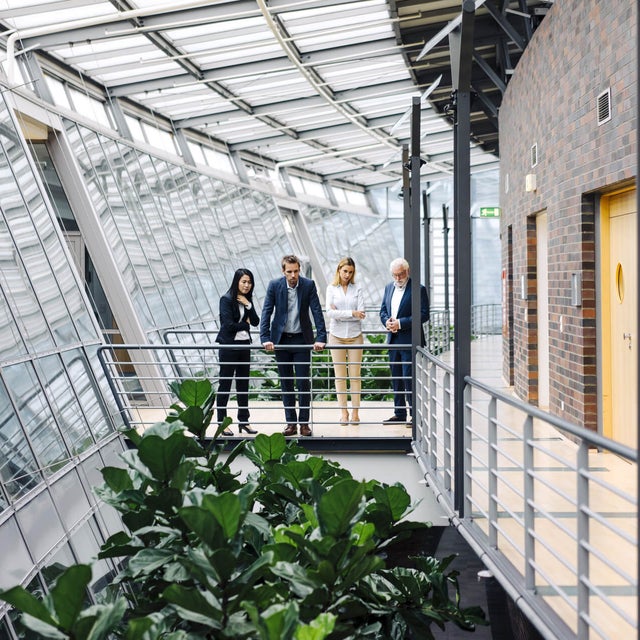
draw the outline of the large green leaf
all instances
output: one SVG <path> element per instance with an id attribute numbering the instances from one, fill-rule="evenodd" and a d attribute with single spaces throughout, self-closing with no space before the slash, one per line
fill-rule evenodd
<path id="1" fill-rule="evenodd" d="M 203 437 L 207 425 L 205 423 L 205 414 L 202 408 L 198 406 L 189 406 L 179 414 L 180 421 L 193 433 L 199 437 Z"/>
<path id="2" fill-rule="evenodd" d="M 271 461 L 280 460 L 287 447 L 287 444 L 284 435 L 280 433 L 275 433 L 268 436 L 265 434 L 260 433 L 255 438 L 253 442 L 253 448 L 263 462 L 264 463 Z"/>
<path id="3" fill-rule="evenodd" d="M 133 576 L 142 576 L 147 575 L 162 567 L 173 559 L 174 554 L 171 550 L 159 549 L 143 549 L 130 559 L 129 564 L 129 570 Z"/>
<path id="4" fill-rule="evenodd" d="M 410 497 L 405 488 L 397 484 L 393 485 L 376 485 L 373 490 L 373 495 L 376 501 L 377 505 L 385 505 L 388 509 L 392 519 L 397 521 L 404 516 L 411 503 Z"/>
<path id="5" fill-rule="evenodd" d="M 328 613 L 321 613 L 313 620 L 308 624 L 299 625 L 294 634 L 295 640 L 323 640 L 332 633 L 335 627 L 336 619 L 335 615 Z"/>
<path id="6" fill-rule="evenodd" d="M 363 510 L 364 487 L 361 483 L 349 478 L 341 480 L 320 497 L 317 510 L 320 528 L 323 533 L 335 536 L 340 536 L 350 529 L 352 520 Z"/>
<path id="7" fill-rule="evenodd" d="M 216 548 L 222 540 L 221 534 L 221 528 L 216 517 L 212 512 L 205 508 L 197 506 L 187 506 L 178 510 L 180 516 L 187 525 L 198 537 L 203 542 L 211 548 Z"/>
<path id="8" fill-rule="evenodd" d="M 188 407 L 197 406 L 201 406 L 205 404 L 212 394 L 212 383 L 207 379 L 188 379 L 181 382 L 178 386 L 172 388 L 180 400 Z"/>
<path id="9" fill-rule="evenodd" d="M 67 631 L 71 629 L 81 611 L 87 593 L 86 589 L 91 579 L 91 568 L 87 565 L 74 565 L 65 570 L 57 579 L 51 590 L 50 595 L 60 627 Z"/>
<path id="10" fill-rule="evenodd" d="M 310 465 L 305 461 L 292 460 L 284 464 L 277 465 L 273 472 L 279 472 L 283 479 L 289 481 L 295 489 L 302 489 L 302 481 L 313 477 L 313 471 Z"/>
<path id="11" fill-rule="evenodd" d="M 128 489 L 133 489 L 133 484 L 128 472 L 124 469 L 116 467 L 105 467 L 100 471 L 108 487 L 118 493 Z"/>
<path id="12" fill-rule="evenodd" d="M 21 586 L 17 586 L 5 591 L 0 591 L 0 599 L 8 603 L 16 609 L 37 619 L 42 621 L 47 624 L 55 627 L 56 623 L 51 613 L 44 604 L 28 591 Z"/>
<path id="13" fill-rule="evenodd" d="M 36 633 L 38 637 L 55 639 L 56 640 L 66 640 L 69 638 L 68 634 L 61 632 L 54 626 L 48 624 L 40 618 L 34 617 L 29 614 L 25 613 L 21 619 L 22 624 Z"/>
<path id="14" fill-rule="evenodd" d="M 188 439 L 184 432 L 181 423 L 163 423 L 157 426 L 167 427 L 153 433 L 147 432 L 139 444 L 138 453 L 140 460 L 151 472 L 154 478 L 162 482 L 167 482 L 181 461 L 188 444 Z"/>
<path id="15" fill-rule="evenodd" d="M 261 640 L 290 640 L 299 624 L 299 610 L 296 602 L 291 602 L 286 604 L 282 603 L 274 604 L 261 612 L 254 606 L 250 603 L 245 603 L 245 608 L 254 624 L 259 631 Z"/>
<path id="16" fill-rule="evenodd" d="M 74 630 L 76 637 L 83 637 L 87 640 L 101 640 L 111 637 L 111 634 L 123 618 L 127 609 L 127 604 L 125 598 L 118 598 L 115 602 L 104 605 L 94 605 L 83 612 L 83 617 L 78 622 Z M 87 630 L 78 632 L 82 626 Z"/>
<path id="17" fill-rule="evenodd" d="M 181 608 L 183 611 L 182 615 L 193 621 L 203 624 L 209 627 L 220 628 L 220 622 L 223 618 L 223 613 L 220 607 L 220 603 L 210 594 L 181 586 L 182 585 L 172 584 L 163 591 L 162 596 L 165 600 Z"/>
<path id="18" fill-rule="evenodd" d="M 240 498 L 236 495 L 232 493 L 224 493 L 220 495 L 206 495 L 203 499 L 203 506 L 213 514 L 221 527 L 226 539 L 231 539 L 238 531 L 241 523 L 242 513 Z"/>

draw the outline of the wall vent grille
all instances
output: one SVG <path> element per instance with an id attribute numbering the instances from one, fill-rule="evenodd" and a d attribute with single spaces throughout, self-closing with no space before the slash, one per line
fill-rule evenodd
<path id="1" fill-rule="evenodd" d="M 538 163 L 538 152 L 537 143 L 534 143 L 531 147 L 530 152 L 530 156 L 531 168 L 535 167 Z"/>
<path id="2" fill-rule="evenodd" d="M 611 119 L 611 90 L 608 88 L 597 96 L 597 122 L 599 126 L 607 122 Z"/>

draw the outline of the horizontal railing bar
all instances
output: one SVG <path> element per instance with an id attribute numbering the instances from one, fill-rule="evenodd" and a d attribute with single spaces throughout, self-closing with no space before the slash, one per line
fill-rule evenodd
<path id="1" fill-rule="evenodd" d="M 609 531 L 616 534 L 621 538 L 632 545 L 636 543 L 634 539 L 621 529 L 617 527 L 612 523 L 611 525 L 607 525 L 608 520 L 604 518 L 597 512 L 586 506 L 582 506 L 581 511 L 600 524 Z"/>
<path id="2" fill-rule="evenodd" d="M 637 498 L 623 491 L 614 485 L 605 481 L 604 479 L 599 476 L 593 475 L 594 472 L 579 469 L 578 472 L 581 476 L 589 479 L 592 483 L 596 484 L 601 488 L 606 490 L 623 499 L 632 506 L 637 507 Z"/>
<path id="3" fill-rule="evenodd" d="M 552 578 L 544 570 L 542 566 L 533 559 L 529 560 L 530 566 L 534 569 L 536 574 L 545 580 L 547 588 L 551 590 L 567 604 L 574 612 L 578 613 L 577 605 L 571 601 L 571 598 L 561 586 L 554 583 Z"/>
<path id="4" fill-rule="evenodd" d="M 529 470 L 528 473 L 530 476 L 549 489 L 556 495 L 561 497 L 565 500 L 572 506 L 577 508 L 577 501 L 564 491 L 560 489 L 556 486 L 552 484 L 542 476 L 534 470 Z M 540 508 L 537 501 L 532 503 L 535 508 Z"/>
<path id="5" fill-rule="evenodd" d="M 584 541 L 581 546 L 592 554 L 605 564 L 606 564 L 608 569 L 612 569 L 616 574 L 625 580 L 630 585 L 637 586 L 635 579 L 624 571 L 625 570 L 604 556 L 601 551 L 589 543 Z"/>
<path id="6" fill-rule="evenodd" d="M 630 625 L 634 627 L 635 621 L 629 617 L 625 611 L 615 604 L 615 601 L 611 600 L 598 585 L 595 584 L 586 578 L 583 578 L 582 583 L 586 585 L 589 589 L 592 592 L 596 595 L 603 601 L 607 603 L 611 609 L 615 611 L 622 619 Z"/>
<path id="7" fill-rule="evenodd" d="M 501 512 L 517 523 L 523 532 L 525 528 L 524 518 L 519 516 L 519 512 L 514 511 L 507 506 L 499 497 L 492 493 L 491 498 L 503 511 Z M 519 497 L 524 497 L 521 493 Z M 501 517 L 504 518 L 504 515 Z"/>
<path id="8" fill-rule="evenodd" d="M 638 462 L 638 455 L 636 450 L 600 435 L 595 432 L 579 427 L 563 419 L 543 411 L 532 405 L 528 405 L 496 389 L 490 387 L 484 383 L 470 376 L 465 376 L 465 382 L 473 387 L 481 390 L 510 406 L 523 411 L 528 415 L 548 423 L 562 431 L 579 438 L 596 447 L 610 451 L 633 462 Z"/>

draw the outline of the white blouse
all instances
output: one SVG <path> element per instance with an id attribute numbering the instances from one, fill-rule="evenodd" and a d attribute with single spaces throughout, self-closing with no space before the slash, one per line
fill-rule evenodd
<path id="1" fill-rule="evenodd" d="M 365 310 L 364 296 L 360 287 L 352 283 L 347 286 L 346 294 L 341 285 L 328 285 L 326 293 L 326 315 L 330 319 L 329 332 L 333 335 L 340 338 L 352 338 L 356 337 L 362 333 L 362 321 L 358 318 L 352 317 L 352 310 Z"/>

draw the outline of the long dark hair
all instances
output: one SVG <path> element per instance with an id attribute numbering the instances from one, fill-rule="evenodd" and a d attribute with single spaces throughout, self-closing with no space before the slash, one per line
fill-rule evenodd
<path id="1" fill-rule="evenodd" d="M 244 268 L 240 268 L 235 271 L 231 285 L 228 291 L 231 296 L 232 300 L 236 300 L 238 295 L 238 285 L 240 280 L 244 275 L 249 276 L 251 283 L 251 288 L 245 297 L 250 301 L 252 300 L 252 296 L 255 284 L 253 273 L 248 269 Z"/>

